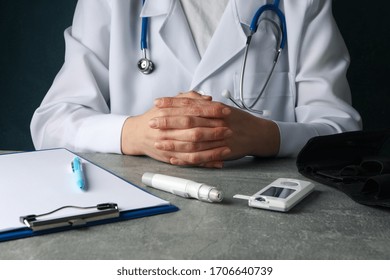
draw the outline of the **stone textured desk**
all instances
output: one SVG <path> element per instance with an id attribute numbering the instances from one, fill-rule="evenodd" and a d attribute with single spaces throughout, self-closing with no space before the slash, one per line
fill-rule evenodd
<path id="1" fill-rule="evenodd" d="M 181 209 L 177 212 L 82 229 L 0 243 L 0 259 L 390 259 L 390 210 L 367 207 L 354 202 L 344 194 L 330 187 L 316 183 L 315 191 L 288 213 L 281 213 L 249 208 L 244 201 L 232 199 L 233 194 L 239 193 L 251 195 L 277 178 L 286 177 L 306 179 L 297 172 L 294 159 L 256 160 L 249 158 L 227 163 L 222 170 L 212 170 L 200 168 L 181 168 L 161 163 L 145 157 L 135 157 L 101 154 L 82 154 L 86 158 L 162 198 L 170 201 Z M 225 192 L 225 201 L 220 204 L 212 204 L 178 197 L 144 186 L 141 182 L 141 176 L 146 171 L 182 177 L 218 186 Z"/>

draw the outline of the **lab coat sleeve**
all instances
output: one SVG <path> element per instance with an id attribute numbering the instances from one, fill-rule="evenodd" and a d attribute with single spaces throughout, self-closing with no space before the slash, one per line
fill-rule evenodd
<path id="1" fill-rule="evenodd" d="M 120 144 L 122 127 L 127 116 L 110 114 L 109 101 L 109 85 L 108 76 L 110 29 L 110 0 L 79 0 L 76 9 L 72 26 L 64 31 L 66 47 L 65 60 L 63 67 L 57 75 L 52 85 L 39 108 L 34 113 L 31 124 L 31 134 L 36 149 L 63 147 L 79 152 L 87 152 L 92 151 L 114 153 L 121 153 Z"/>
<path id="2" fill-rule="evenodd" d="M 295 123 L 285 122 L 276 122 L 279 127 L 281 142 L 279 156 L 296 156 L 309 139 L 315 136 L 331 134 L 361 129 L 361 119 L 359 113 L 352 108 L 350 91 L 346 76 L 346 72 L 349 65 L 349 55 L 345 45 L 332 14 L 332 1 L 326 0 L 319 0 L 312 3 L 301 30 L 301 39 L 296 47 L 296 54 L 297 65 L 295 77 L 296 93 Z"/>

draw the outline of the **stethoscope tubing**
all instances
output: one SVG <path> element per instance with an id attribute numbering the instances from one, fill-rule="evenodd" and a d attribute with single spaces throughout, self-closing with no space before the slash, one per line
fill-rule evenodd
<path id="1" fill-rule="evenodd" d="M 140 45 L 142 53 L 142 58 L 138 61 L 137 66 L 140 72 L 145 75 L 149 74 L 153 72 L 155 67 L 153 62 L 149 59 L 147 55 L 148 43 L 147 39 L 148 29 L 149 18 L 147 17 L 142 17 L 141 28 L 141 36 Z M 142 0 L 142 5 L 144 5 L 145 0 Z"/>
<path id="2" fill-rule="evenodd" d="M 278 17 L 280 22 L 282 33 L 282 41 L 281 39 L 279 49 L 284 49 L 287 39 L 287 33 L 286 20 L 284 15 L 282 11 L 280 10 L 279 5 L 279 1 L 275 1 L 274 4 L 268 4 L 263 6 L 258 9 L 253 17 L 250 25 L 250 29 L 252 34 L 256 32 L 258 27 L 258 23 L 261 16 L 265 11 L 271 11 L 275 13 Z"/>
<path id="3" fill-rule="evenodd" d="M 285 47 L 287 40 L 287 30 L 285 17 L 279 6 L 280 0 L 275 0 L 273 4 L 267 4 L 260 7 L 253 16 L 250 26 L 250 33 L 247 37 L 240 77 L 239 94 L 240 104 L 231 97 L 228 97 L 236 106 L 244 110 L 265 116 L 265 110 L 255 110 L 253 108 L 263 95 L 266 89 L 269 84 L 282 51 Z M 275 55 L 272 66 L 262 87 L 257 97 L 252 103 L 251 105 L 246 104 L 244 100 L 244 82 L 246 65 L 250 44 L 252 37 L 257 30 L 260 22 L 264 20 L 267 20 L 275 26 L 278 31 L 278 38 Z M 150 74 L 154 69 L 154 64 L 147 56 L 148 43 L 147 41 L 148 25 L 149 21 L 148 17 L 142 17 L 141 36 L 140 44 L 143 57 L 139 60 L 138 65 L 139 70 L 144 74 Z M 276 14 L 279 20 L 279 24 L 271 19 L 261 19 L 261 17 L 265 11 L 270 11 Z M 142 0 L 142 5 L 144 4 L 145 0 Z"/>
<path id="4" fill-rule="evenodd" d="M 235 105 L 244 110 L 261 115 L 265 115 L 265 110 L 257 110 L 253 109 L 253 108 L 264 94 L 273 74 L 281 53 L 284 48 L 286 43 L 287 31 L 285 17 L 283 13 L 279 8 L 279 0 L 275 0 L 273 4 L 268 4 L 261 7 L 257 10 L 252 20 L 250 27 L 250 33 L 247 38 L 243 59 L 240 77 L 239 94 L 240 104 L 235 101 L 231 97 L 229 98 Z M 278 38 L 275 56 L 273 62 L 272 66 L 263 85 L 261 90 L 257 97 L 252 103 L 251 105 L 246 104 L 244 97 L 244 81 L 247 58 L 252 37 L 257 30 L 259 23 L 259 19 L 268 21 L 275 26 L 278 31 Z M 272 11 L 278 16 L 279 20 L 279 25 L 274 20 L 268 19 L 260 19 L 261 15 L 267 11 Z"/>
<path id="5" fill-rule="evenodd" d="M 142 17 L 141 35 L 141 39 L 140 43 L 141 49 L 142 51 L 147 49 L 148 48 L 147 39 L 148 26 L 149 18 L 147 17 Z"/>
<path id="6" fill-rule="evenodd" d="M 147 17 L 142 17 L 141 28 L 141 35 L 140 46 L 142 51 L 147 49 L 148 47 L 147 41 L 148 25 L 149 18 Z M 142 0 L 142 7 L 144 4 L 145 0 Z"/>

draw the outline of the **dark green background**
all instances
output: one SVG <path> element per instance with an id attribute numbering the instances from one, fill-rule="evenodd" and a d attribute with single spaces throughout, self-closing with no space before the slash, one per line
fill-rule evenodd
<path id="1" fill-rule="evenodd" d="M 0 0 L 0 81 L 1 85 L 0 120 L 0 149 L 7 150 L 33 150 L 29 128 L 30 120 L 34 111 L 39 105 L 63 62 L 64 52 L 63 30 L 71 24 L 76 0 L 55 1 L 51 0 Z M 334 0 L 334 13 L 351 54 L 352 62 L 348 75 L 353 95 L 353 105 L 361 113 L 365 129 L 370 130 L 389 128 L 390 112 L 390 16 L 389 1 L 383 0 L 374 2 L 358 0 L 352 1 Z"/>
<path id="2" fill-rule="evenodd" d="M 0 0 L 0 89 L 1 93 L 0 110 L 0 150 L 30 150 L 34 149 L 31 138 L 29 126 L 32 115 L 41 102 L 63 62 L 64 56 L 64 43 L 63 32 L 65 28 L 71 24 L 74 10 L 77 0 Z"/>

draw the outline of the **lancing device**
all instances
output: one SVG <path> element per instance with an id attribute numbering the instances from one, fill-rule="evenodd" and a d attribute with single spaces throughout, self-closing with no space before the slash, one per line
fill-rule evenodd
<path id="1" fill-rule="evenodd" d="M 157 174 L 147 172 L 143 174 L 142 178 L 142 182 L 147 185 L 151 187 L 171 193 L 182 197 L 189 198 L 194 198 L 202 201 L 213 202 L 221 202 L 223 198 L 223 192 L 215 187 L 200 183 L 176 177 L 169 176 L 165 175 Z"/>

